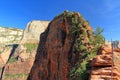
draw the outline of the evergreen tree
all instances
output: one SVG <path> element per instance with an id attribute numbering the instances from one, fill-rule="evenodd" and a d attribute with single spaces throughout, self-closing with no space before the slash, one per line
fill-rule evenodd
<path id="1" fill-rule="evenodd" d="M 104 30 L 99 27 L 97 27 L 95 31 L 95 40 L 94 45 L 99 46 L 103 45 L 105 41 L 104 36 L 103 38 L 102 33 Z"/>

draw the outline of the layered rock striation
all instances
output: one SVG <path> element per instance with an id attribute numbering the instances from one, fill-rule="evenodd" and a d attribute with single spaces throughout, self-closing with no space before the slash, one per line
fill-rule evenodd
<path id="1" fill-rule="evenodd" d="M 0 44 L 2 45 L 7 44 L 5 45 L 16 44 L 20 42 L 22 38 L 23 30 L 15 28 L 8 28 L 0 27 Z"/>
<path id="2" fill-rule="evenodd" d="M 120 65 L 118 64 L 120 64 L 119 60 L 120 56 L 120 49 L 113 49 L 113 54 L 110 46 L 103 46 L 100 51 L 99 55 L 98 55 L 92 60 L 91 64 L 92 70 L 91 71 L 90 80 L 120 80 L 120 70 L 119 69 Z"/>
<path id="3" fill-rule="evenodd" d="M 0 28 L 0 78 L 1 80 L 2 71 L 3 73 L 3 68 L 8 61 L 10 57 L 13 52 L 16 45 L 18 45 L 22 38 L 23 30 L 15 28 L 1 27 Z"/>

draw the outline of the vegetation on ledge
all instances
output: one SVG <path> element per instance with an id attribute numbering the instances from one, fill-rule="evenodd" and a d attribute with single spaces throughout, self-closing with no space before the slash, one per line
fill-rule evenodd
<path id="1" fill-rule="evenodd" d="M 75 12 L 71 12 L 73 13 L 66 11 L 65 12 L 55 17 L 55 19 L 60 18 L 62 16 L 67 18 L 71 24 L 72 28 L 71 26 L 71 31 L 69 35 L 71 36 L 75 36 L 74 40 L 72 42 L 74 43 L 73 50 L 73 54 L 78 54 L 79 58 L 81 61 L 76 63 L 73 68 L 72 68 L 70 72 L 70 77 L 71 75 L 72 80 L 88 80 L 89 76 L 89 73 L 88 75 L 87 71 L 89 68 L 89 62 L 88 64 L 89 60 L 90 60 L 95 57 L 95 54 L 96 56 L 98 50 L 100 47 L 100 46 L 104 44 L 104 37 L 100 34 L 104 31 L 101 29 L 100 28 L 100 27 L 97 28 L 94 34 L 93 30 L 90 29 L 90 26 L 87 20 L 86 22 L 83 17 L 77 13 Z"/>
<path id="2" fill-rule="evenodd" d="M 38 45 L 38 44 L 31 43 L 27 43 L 23 45 L 26 47 L 26 52 L 28 53 L 32 52 L 32 51 L 37 49 Z"/>
<path id="3" fill-rule="evenodd" d="M 8 62 L 8 63 L 12 63 L 17 61 L 17 59 L 13 57 L 11 57 L 9 61 Z"/>

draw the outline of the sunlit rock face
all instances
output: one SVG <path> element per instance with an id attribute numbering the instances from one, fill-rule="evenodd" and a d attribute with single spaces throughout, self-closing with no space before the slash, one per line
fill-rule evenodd
<path id="1" fill-rule="evenodd" d="M 48 25 L 49 21 L 44 21 L 34 20 L 30 22 L 29 22 L 26 27 L 24 31 L 22 42 L 23 43 L 39 43 L 40 38 L 40 34 L 43 33 Z"/>
<path id="2" fill-rule="evenodd" d="M 6 64 L 8 65 L 5 65 L 4 71 L 2 75 L 2 80 L 26 80 L 28 76 L 31 69 L 32 64 L 33 66 L 34 59 L 33 58 L 29 58 L 28 60 L 22 62 L 20 61 L 10 62 Z"/>
<path id="3" fill-rule="evenodd" d="M 2 60 L 0 60 L 0 64 L 1 62 L 0 66 L 4 66 L 1 64 L 6 64 L 6 63 L 8 60 L 9 56 L 11 53 L 12 47 L 14 47 L 9 45 L 19 44 L 20 40 L 21 41 L 23 33 L 23 30 L 15 28 L 10 28 L 0 27 L 0 56 Z"/>
<path id="4" fill-rule="evenodd" d="M 19 45 L 14 54 L 15 57 L 18 57 L 18 59 L 23 61 L 29 58 L 30 57 L 34 57 L 36 53 L 37 47 L 40 40 L 40 36 L 46 29 L 49 23 L 49 21 L 43 21 L 36 20 L 29 22 L 26 27 L 24 31 L 23 37 Z"/>
<path id="5" fill-rule="evenodd" d="M 72 18 L 78 17 L 77 18 L 81 17 L 82 16 L 78 13 L 75 12 L 71 13 L 70 14 L 71 16 L 69 17 L 61 15 L 56 17 L 49 25 L 47 29 L 41 36 L 40 44 L 39 44 L 37 52 L 35 59 L 34 64 L 32 68 L 28 78 L 27 80 L 71 80 L 71 78 L 69 74 L 70 73 L 70 69 L 78 62 L 80 61 L 80 55 L 76 53 L 73 52 L 73 48 L 75 45 L 74 40 L 77 39 L 77 35 L 71 35 L 72 22 Z M 80 21 L 84 23 L 85 24 L 80 24 L 81 26 L 81 28 L 78 28 L 78 29 L 81 34 L 80 36 L 83 36 L 82 31 L 85 29 L 86 36 L 82 37 L 82 42 L 84 45 L 85 43 L 87 48 L 89 48 L 91 47 L 90 43 L 88 46 L 87 43 L 87 42 L 92 35 L 89 34 L 89 31 L 93 32 L 92 28 L 85 21 L 85 20 L 80 18 L 80 19 L 77 20 Z M 69 14 L 69 11 L 68 13 Z"/>
<path id="6" fill-rule="evenodd" d="M 0 27 L 0 44 L 15 44 L 19 43 L 22 38 L 23 32 L 23 30 L 15 28 L 8 28 Z"/>
<path id="7" fill-rule="evenodd" d="M 0 27 L 0 80 L 2 75 L 3 69 L 3 68 L 6 64 L 7 63 L 10 56 L 13 50 L 14 45 L 18 45 L 20 42 L 22 38 L 23 32 L 23 30 L 15 28 Z"/>
<path id="8" fill-rule="evenodd" d="M 102 47 L 101 48 L 99 54 L 100 55 L 98 55 L 92 60 L 91 65 L 92 68 L 90 76 L 90 80 L 120 80 L 120 68 L 119 70 L 120 66 L 119 63 L 120 65 L 120 49 L 113 49 L 113 53 L 112 54 L 112 50 L 110 46 L 106 45 Z"/>
<path id="9" fill-rule="evenodd" d="M 49 21 L 39 21 L 36 20 L 29 22 L 26 27 L 23 33 L 23 35 L 22 39 L 19 44 L 17 48 L 16 48 L 14 53 L 10 56 L 10 59 L 9 59 L 7 64 L 4 67 L 4 69 L 2 75 L 2 80 L 26 80 L 28 75 L 29 75 L 29 73 L 33 64 L 35 58 L 36 52 L 40 38 L 40 34 L 42 34 L 46 29 L 48 25 Z"/>

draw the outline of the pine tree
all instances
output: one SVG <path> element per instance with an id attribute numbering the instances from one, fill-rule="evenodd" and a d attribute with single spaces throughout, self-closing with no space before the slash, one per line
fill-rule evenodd
<path id="1" fill-rule="evenodd" d="M 95 40 L 94 44 L 97 46 L 100 46 L 104 44 L 104 36 L 103 38 L 102 33 L 104 30 L 99 27 L 97 27 L 95 31 Z"/>

